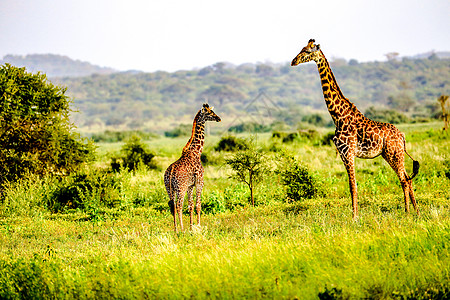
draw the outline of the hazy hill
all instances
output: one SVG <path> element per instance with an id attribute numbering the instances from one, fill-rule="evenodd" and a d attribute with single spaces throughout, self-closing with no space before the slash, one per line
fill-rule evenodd
<path id="1" fill-rule="evenodd" d="M 9 63 L 12 65 L 19 67 L 26 67 L 27 70 L 31 72 L 35 72 L 39 71 L 46 74 L 49 77 L 79 77 L 88 76 L 94 74 L 110 74 L 116 72 L 114 69 L 96 66 L 89 63 L 78 60 L 74 60 L 66 56 L 50 54 L 33 54 L 24 56 L 18 55 L 6 55 L 0 62 L 0 64 Z"/>
<path id="2" fill-rule="evenodd" d="M 329 119 L 323 98 L 317 67 L 313 63 L 292 67 L 288 64 L 247 64 L 236 66 L 223 63 L 218 63 L 198 70 L 172 72 L 134 73 L 118 73 L 106 75 L 93 75 L 88 77 L 55 79 L 58 84 L 67 86 L 69 95 L 74 98 L 74 105 L 81 113 L 74 116 L 77 125 L 83 127 L 87 126 L 99 128 L 150 128 L 154 130 L 162 131 L 181 123 L 190 123 L 192 117 L 206 98 L 225 122 L 219 126 L 224 126 L 239 117 L 261 121 L 266 115 L 294 126 L 303 116 L 313 113 L 318 113 Z M 334 74 L 344 94 L 364 112 L 372 106 L 388 109 L 394 109 L 411 117 L 430 117 L 440 108 L 437 99 L 441 94 L 450 94 L 450 59 L 439 59 L 436 54 L 424 59 L 405 58 L 383 62 L 359 63 L 355 60 L 336 60 L 331 62 Z M 265 102 L 258 101 L 247 107 L 263 91 Z"/>
<path id="3" fill-rule="evenodd" d="M 50 55 L 5 56 L 1 63 L 8 62 L 16 66 L 26 66 L 28 70 L 33 72 L 40 71 L 46 73 L 54 83 L 68 87 L 67 94 L 73 98 L 73 107 L 80 112 L 72 115 L 78 127 L 89 128 L 95 131 L 107 129 L 128 129 L 132 128 L 149 129 L 161 132 L 174 127 L 181 123 L 191 123 L 193 116 L 203 102 L 208 101 L 222 118 L 224 122 L 214 127 L 223 128 L 244 119 L 259 122 L 269 122 L 276 120 L 295 126 L 303 117 L 313 113 L 321 115 L 327 120 L 331 120 L 325 106 L 316 65 L 313 63 L 292 67 L 287 62 L 283 64 L 244 64 L 237 66 L 226 63 L 219 63 L 196 70 L 187 71 L 146 73 L 137 71 L 116 73 L 112 69 L 98 67 L 86 62 L 76 61 L 64 56 Z M 372 107 L 387 109 L 393 109 L 410 117 L 420 117 L 427 118 L 436 114 L 441 109 L 436 99 L 442 94 L 450 94 L 450 59 L 446 58 L 446 53 L 431 53 L 410 57 L 397 57 L 389 61 L 360 63 L 353 59 L 349 61 L 338 59 L 330 62 L 337 81 L 345 96 L 351 100 L 363 113 Z"/>

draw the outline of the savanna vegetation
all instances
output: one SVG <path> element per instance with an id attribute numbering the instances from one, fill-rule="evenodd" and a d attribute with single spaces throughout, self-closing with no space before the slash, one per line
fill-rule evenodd
<path id="1" fill-rule="evenodd" d="M 102 75 L 96 74 L 84 77 L 65 77 L 54 79 L 57 83 L 68 87 L 67 94 L 74 98 L 73 106 L 81 113 L 74 115 L 74 120 L 79 128 L 86 132 L 120 129 L 146 130 L 161 134 L 176 128 L 183 130 L 180 124 L 190 125 L 193 111 L 206 100 L 219 111 L 224 119 L 224 124 L 232 131 L 239 131 L 242 122 L 232 123 L 237 118 L 257 122 L 255 130 L 262 132 L 271 130 L 264 126 L 275 120 L 294 126 L 302 122 L 322 122 L 324 127 L 331 121 L 324 104 L 316 64 L 303 65 L 299 68 L 293 68 L 288 64 L 275 64 L 265 63 L 234 66 L 226 63 L 218 63 L 198 70 L 181 71 L 170 73 L 161 71 L 152 73 L 134 72 L 126 72 Z M 435 55 L 422 59 L 404 58 L 400 60 L 393 59 L 385 62 L 375 62 L 359 63 L 355 60 L 348 61 L 337 59 L 331 61 L 332 69 L 343 92 L 361 111 L 383 119 L 379 120 L 398 123 L 411 122 L 421 122 L 439 117 L 441 112 L 440 104 L 436 101 L 441 94 L 449 94 L 449 85 L 450 59 L 440 59 Z M 265 103 L 271 108 L 268 113 Z M 262 119 L 267 119 L 267 123 L 261 123 Z M 315 119 L 311 118 L 311 114 L 316 114 Z M 260 98 L 262 92 L 266 97 Z"/>
<path id="2" fill-rule="evenodd" d="M 164 136 L 146 132 L 96 133 L 96 152 L 92 147 L 86 152 L 96 157 L 78 162 L 77 168 L 68 168 L 61 172 L 35 172 L 31 169 L 3 182 L 0 204 L 0 299 L 67 298 L 98 299 L 187 298 L 386 299 L 448 299 L 450 295 L 450 134 L 442 129 L 442 122 L 410 123 L 397 125 L 406 135 L 408 152 L 421 163 L 421 168 L 413 183 L 421 214 L 405 214 L 401 187 L 395 174 L 381 157 L 371 160 L 356 160 L 356 173 L 359 192 L 360 216 L 353 222 L 346 170 L 330 142 L 333 128 L 313 126 L 321 118 L 311 117 L 301 121 L 311 125 L 306 129 L 281 130 L 279 122 L 257 134 L 239 133 L 230 136 L 207 135 L 202 161 L 205 167 L 205 185 L 202 196 L 202 226 L 175 235 L 163 181 L 164 170 L 178 158 L 187 139 L 184 135 Z M 238 173 L 256 169 L 258 175 L 254 184 Z M 407 170 L 411 172 L 413 161 L 406 159 Z M 83 140 L 70 135 L 77 144 L 84 145 Z M 64 115 L 55 114 L 54 120 L 66 120 Z M 62 147 L 58 153 L 65 153 L 71 147 Z"/>
<path id="3" fill-rule="evenodd" d="M 357 222 L 352 220 L 346 172 L 333 147 L 310 140 L 297 139 L 287 143 L 268 134 L 257 135 L 257 150 L 265 156 L 264 162 L 269 170 L 254 188 L 254 208 L 247 184 L 231 177 L 234 171 L 225 163 L 225 158 L 232 158 L 239 153 L 213 150 L 220 141 L 216 136 L 207 136 L 205 153 L 210 162 L 206 164 L 202 226 L 175 236 L 163 182 L 163 170 L 175 159 L 186 142 L 185 138 L 158 138 L 144 142 L 155 155 L 151 161 L 160 168 L 149 168 L 142 164 L 136 169 L 122 168 L 113 172 L 110 159 L 122 151 L 126 143 L 100 143 L 95 164 L 69 176 L 61 177 L 31 175 L 6 186 L 0 209 L 0 298 L 266 298 L 331 299 L 365 298 L 378 299 L 447 299 L 450 295 L 450 209 L 450 176 L 449 137 L 440 130 L 440 123 L 400 126 L 407 134 L 407 148 L 421 163 L 420 173 L 413 181 L 422 215 L 405 214 L 401 187 L 393 171 L 381 158 L 357 161 L 357 177 L 360 194 L 360 216 Z"/>

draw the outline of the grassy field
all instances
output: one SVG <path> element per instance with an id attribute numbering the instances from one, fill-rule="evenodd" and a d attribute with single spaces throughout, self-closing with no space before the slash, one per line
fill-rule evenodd
<path id="1" fill-rule="evenodd" d="M 279 177 L 271 172 L 257 188 L 255 208 L 248 204 L 249 192 L 245 186 L 229 178 L 231 170 L 221 163 L 225 154 L 212 151 L 220 137 L 207 137 L 205 151 L 217 164 L 205 165 L 204 212 L 201 225 L 178 235 L 174 234 L 162 177 L 165 168 L 178 157 L 188 138 L 171 139 L 161 138 L 147 142 L 157 155 L 155 159 L 161 169 L 109 174 L 107 180 L 113 180 L 114 191 L 90 191 L 84 200 L 90 204 L 80 208 L 68 208 L 53 212 L 49 207 L 56 188 L 60 183 L 51 178 L 30 177 L 16 184 L 11 184 L 5 192 L 5 199 L 0 205 L 0 299 L 61 298 L 91 298 L 152 299 L 205 298 L 238 299 L 246 298 L 309 299 L 450 299 L 450 136 L 442 133 L 439 124 L 415 124 L 398 127 L 406 133 L 408 152 L 421 163 L 419 174 L 413 181 L 421 215 L 405 214 L 401 187 L 394 173 L 382 159 L 356 160 L 357 178 L 360 200 L 360 218 L 353 222 L 346 171 L 332 146 L 320 146 L 314 141 L 296 141 L 287 145 L 272 141 L 268 135 L 259 135 L 256 142 L 266 152 L 268 164 L 275 170 L 280 151 L 292 154 L 311 172 L 324 192 L 324 196 L 287 203 Z M 100 144 L 95 168 L 106 167 L 111 153 L 120 150 L 121 144 Z M 100 193 L 108 193 L 109 204 L 92 201 Z M 407 170 L 412 171 L 412 161 L 407 158 Z M 188 225 L 188 216 L 184 215 L 184 225 Z"/>

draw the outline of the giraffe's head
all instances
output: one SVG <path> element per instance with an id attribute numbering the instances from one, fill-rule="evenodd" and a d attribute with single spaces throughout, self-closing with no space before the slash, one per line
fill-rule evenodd
<path id="1" fill-rule="evenodd" d="M 204 103 L 199 115 L 204 121 L 213 121 L 220 122 L 221 120 L 221 118 L 212 111 L 213 107 L 208 107 L 210 106 L 206 103 Z"/>
<path id="2" fill-rule="evenodd" d="M 318 62 L 321 56 L 320 45 L 316 44 L 314 39 L 310 39 L 308 43 L 295 58 L 291 61 L 291 66 L 295 66 L 301 63 L 305 63 L 313 60 L 316 62 Z"/>

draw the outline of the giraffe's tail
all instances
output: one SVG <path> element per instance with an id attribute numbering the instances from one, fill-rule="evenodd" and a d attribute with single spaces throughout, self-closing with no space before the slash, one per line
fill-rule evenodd
<path id="1" fill-rule="evenodd" d="M 411 176 L 410 175 L 409 180 L 412 180 L 418 173 L 420 165 L 418 161 L 414 160 L 414 159 L 406 150 L 406 144 L 405 139 L 403 136 L 404 144 L 404 150 L 407 155 L 413 160 L 413 172 Z"/>

